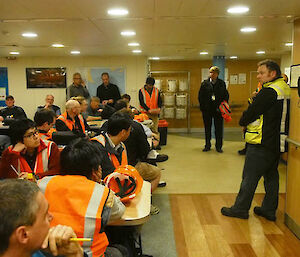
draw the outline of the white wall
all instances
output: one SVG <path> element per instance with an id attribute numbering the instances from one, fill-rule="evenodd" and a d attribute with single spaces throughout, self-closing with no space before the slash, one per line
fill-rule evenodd
<path id="1" fill-rule="evenodd" d="M 132 105 L 138 106 L 138 89 L 143 86 L 147 75 L 146 66 L 147 62 L 147 58 L 143 56 L 121 56 L 99 57 L 82 57 L 77 56 L 73 57 L 19 57 L 15 60 L 8 60 L 4 58 L 0 58 L 0 67 L 8 67 L 8 74 L 9 94 L 14 96 L 16 105 L 23 107 L 28 117 L 33 118 L 37 106 L 44 104 L 44 101 L 46 94 L 53 94 L 55 98 L 55 104 L 60 106 L 63 111 L 66 97 L 66 89 L 26 89 L 26 80 L 25 67 L 67 67 L 67 85 L 72 84 L 72 76 L 77 67 L 107 67 L 111 68 L 122 67 L 126 68 L 126 93 L 130 94 L 132 98 Z"/>

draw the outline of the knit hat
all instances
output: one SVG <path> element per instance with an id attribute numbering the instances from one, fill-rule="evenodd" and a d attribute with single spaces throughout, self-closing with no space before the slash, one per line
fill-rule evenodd
<path id="1" fill-rule="evenodd" d="M 146 82 L 146 84 L 150 85 L 154 85 L 155 83 L 155 79 L 151 77 L 147 77 Z"/>

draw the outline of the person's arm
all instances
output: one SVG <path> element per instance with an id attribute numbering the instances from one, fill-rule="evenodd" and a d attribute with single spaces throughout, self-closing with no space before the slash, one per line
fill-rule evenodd
<path id="1" fill-rule="evenodd" d="M 162 100 L 161 95 L 159 90 L 158 93 L 158 108 L 161 108 L 162 106 Z"/>
<path id="2" fill-rule="evenodd" d="M 7 149 L 2 153 L 2 157 L 0 163 L 0 179 L 11 178 L 16 178 L 18 177 L 14 170 L 12 169 L 11 165 L 17 170 L 18 163 L 18 159 L 20 155 L 20 153 L 18 152 L 11 151 L 8 149 Z"/>
<path id="3" fill-rule="evenodd" d="M 125 205 L 121 202 L 119 197 L 115 196 L 114 192 L 111 197 L 113 199 L 107 199 L 109 200 L 108 203 L 112 202 L 111 205 L 110 215 L 107 223 L 109 224 L 113 222 L 114 221 L 121 219 L 121 218 L 124 213 L 126 209 Z"/>
<path id="4" fill-rule="evenodd" d="M 240 126 L 244 126 L 244 127 L 255 121 L 255 120 L 259 118 L 259 116 L 266 112 L 270 107 L 276 103 L 277 99 L 277 94 L 275 90 L 271 88 L 265 88 L 259 92 L 256 97 L 252 104 L 250 104 L 247 110 L 243 112 L 243 114 L 239 122 Z"/>
<path id="5" fill-rule="evenodd" d="M 72 90 L 72 85 L 71 85 L 67 87 L 66 98 L 67 102 L 71 97 L 72 95 L 71 88 Z"/>
<path id="6" fill-rule="evenodd" d="M 57 145 L 53 142 L 51 148 L 51 152 L 49 157 L 48 166 L 48 171 L 41 173 L 38 174 L 39 179 L 44 178 L 42 177 L 56 175 L 60 173 L 60 152 Z"/>
<path id="7" fill-rule="evenodd" d="M 88 89 L 87 90 L 86 86 L 82 86 L 83 90 L 83 95 L 86 99 L 90 98 L 90 95 Z"/>
<path id="8" fill-rule="evenodd" d="M 114 103 L 116 103 L 120 98 L 121 100 L 121 96 L 119 88 L 116 84 L 115 86 L 115 90 Z"/>
<path id="9" fill-rule="evenodd" d="M 223 80 L 224 92 L 224 94 L 223 99 L 228 102 L 229 100 L 229 93 L 227 89 L 226 88 L 226 84 Z"/>
<path id="10" fill-rule="evenodd" d="M 134 135 L 137 145 L 137 152 L 139 157 L 143 160 L 145 160 L 147 156 L 151 149 L 150 150 L 150 146 L 147 140 L 147 137 L 144 131 L 142 126 L 140 124 L 136 123 L 139 126 L 135 126 L 134 129 L 133 135 Z"/>
<path id="11" fill-rule="evenodd" d="M 202 111 L 204 110 L 205 102 L 204 104 L 205 98 L 204 100 L 205 96 L 205 87 L 204 89 L 205 85 L 204 82 L 202 82 L 200 87 L 198 95 L 198 99 L 200 106 L 200 110 Z"/>
<path id="12" fill-rule="evenodd" d="M 139 100 L 140 104 L 144 110 L 148 111 L 151 109 L 145 104 L 143 95 L 141 90 L 139 90 Z"/>
<path id="13" fill-rule="evenodd" d="M 22 109 L 24 108 L 18 107 L 18 112 L 17 117 L 14 118 L 19 119 L 26 119 L 27 117 L 27 116 L 24 110 Z"/>
<path id="14" fill-rule="evenodd" d="M 59 131 L 70 131 L 70 130 L 63 121 L 62 121 L 58 119 L 57 118 L 55 125 L 56 130 Z"/>

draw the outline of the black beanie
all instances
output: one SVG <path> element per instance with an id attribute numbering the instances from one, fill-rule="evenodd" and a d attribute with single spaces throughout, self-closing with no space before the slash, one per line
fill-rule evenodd
<path id="1" fill-rule="evenodd" d="M 147 77 L 146 82 L 146 84 L 150 85 L 154 85 L 155 83 L 155 79 L 151 77 Z"/>

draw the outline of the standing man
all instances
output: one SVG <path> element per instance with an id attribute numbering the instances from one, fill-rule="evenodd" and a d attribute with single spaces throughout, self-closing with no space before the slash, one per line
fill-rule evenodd
<path id="1" fill-rule="evenodd" d="M 139 99 L 141 111 L 142 113 L 146 113 L 153 122 L 153 131 L 154 133 L 158 133 L 158 124 L 159 116 L 162 104 L 162 101 L 159 90 L 155 87 L 154 88 L 155 80 L 155 79 L 151 77 L 146 78 L 146 85 L 144 85 L 144 87 L 139 90 Z"/>
<path id="2" fill-rule="evenodd" d="M 276 210 L 278 206 L 278 198 L 279 182 L 278 165 L 280 153 L 280 127 L 282 119 L 282 113 L 285 100 L 289 95 L 290 89 L 281 76 L 280 66 L 272 60 L 265 60 L 258 63 L 258 73 L 257 78 L 263 85 L 262 89 L 257 95 L 242 116 L 240 120 L 240 125 L 246 127 L 245 139 L 248 144 L 245 161 L 241 186 L 235 202 L 231 208 L 225 207 L 221 208 L 221 213 L 226 216 L 235 217 L 245 219 L 249 217 L 249 211 L 254 194 L 258 183 L 261 177 L 264 176 L 264 184 L 266 193 L 263 201 L 261 207 L 254 207 L 254 213 L 271 221 L 276 221 Z"/>
<path id="3" fill-rule="evenodd" d="M 68 100 L 72 97 L 82 96 L 87 99 L 90 98 L 90 95 L 82 78 L 80 73 L 77 72 L 73 74 L 73 84 L 71 85 L 67 88 L 67 100 Z"/>
<path id="4" fill-rule="evenodd" d="M 54 96 L 50 94 L 46 96 L 45 101 L 45 105 L 43 106 L 39 106 L 37 107 L 37 111 L 39 111 L 43 109 L 48 109 L 52 111 L 56 114 L 57 117 L 62 114 L 61 113 L 60 107 L 53 104 L 54 102 Z"/>
<path id="5" fill-rule="evenodd" d="M 215 134 L 216 142 L 216 151 L 222 154 L 223 136 L 223 119 L 220 112 L 219 107 L 224 100 L 228 102 L 229 98 L 229 95 L 224 81 L 218 78 L 220 71 L 217 66 L 212 66 L 209 71 L 210 73 L 210 77 L 202 82 L 201 86 L 199 91 L 198 98 L 200 105 L 200 109 L 202 113 L 204 123 L 205 131 L 205 140 L 206 142 L 203 151 L 204 152 L 210 151 L 211 147 L 211 133 L 212 119 L 214 119 Z"/>
<path id="6" fill-rule="evenodd" d="M 7 107 L 4 108 L 0 110 L 0 121 L 4 121 L 4 124 L 6 121 L 6 123 L 12 120 L 21 119 L 26 119 L 27 117 L 24 111 L 21 107 L 17 106 L 14 105 L 15 101 L 13 96 L 11 95 L 7 95 L 6 98 L 5 103 Z"/>
<path id="7" fill-rule="evenodd" d="M 107 72 L 103 72 L 101 76 L 102 80 L 102 84 L 97 88 L 97 96 L 100 100 L 100 103 L 104 105 L 109 104 L 107 105 L 113 106 L 116 102 L 117 100 L 121 99 L 120 91 L 119 90 L 118 86 L 110 83 L 109 79 L 109 75 Z"/>

